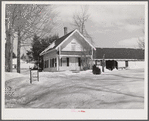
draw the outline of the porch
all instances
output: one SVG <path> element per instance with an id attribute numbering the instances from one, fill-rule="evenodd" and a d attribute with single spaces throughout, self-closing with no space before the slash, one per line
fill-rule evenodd
<path id="1" fill-rule="evenodd" d="M 71 56 L 73 57 L 67 56 L 61 56 L 63 57 L 59 58 L 59 63 L 57 67 L 57 71 L 62 71 L 66 70 L 75 71 L 79 71 L 83 69 L 84 62 L 82 57 L 77 57 Z M 89 61 L 87 62 L 90 62 L 90 58 L 89 57 L 85 58 Z"/>

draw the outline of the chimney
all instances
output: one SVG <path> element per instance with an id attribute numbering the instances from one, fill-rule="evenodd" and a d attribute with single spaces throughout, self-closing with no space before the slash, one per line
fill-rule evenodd
<path id="1" fill-rule="evenodd" d="M 64 27 L 64 35 L 68 34 L 67 33 L 67 27 Z"/>

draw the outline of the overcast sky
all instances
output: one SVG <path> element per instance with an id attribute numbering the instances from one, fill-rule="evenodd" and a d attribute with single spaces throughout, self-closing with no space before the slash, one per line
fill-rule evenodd
<path id="1" fill-rule="evenodd" d="M 108 4 L 104 5 L 100 5 L 96 4 L 97 5 L 88 5 L 88 12 L 90 15 L 90 17 L 88 21 L 85 26 L 87 31 L 92 37 L 96 47 L 124 47 L 133 48 L 137 46 L 137 42 L 139 37 L 143 37 L 144 35 L 143 30 L 144 30 L 145 10 L 145 6 L 143 5 L 127 5 L 123 4 L 119 5 L 113 5 Z M 68 32 L 72 30 L 73 28 L 74 27 L 70 24 L 72 21 L 72 17 L 73 13 L 78 12 L 82 9 L 80 7 L 84 5 L 68 5 L 64 4 L 66 5 L 55 5 L 57 6 L 57 10 L 60 11 L 59 16 L 59 20 L 60 18 L 61 25 L 58 30 L 59 35 L 62 36 L 63 34 L 63 28 L 64 26 L 68 27 Z"/>
<path id="2" fill-rule="evenodd" d="M 145 24 L 144 25 L 145 19 L 145 5 L 141 4 L 136 4 L 128 2 L 123 4 L 119 4 L 116 2 L 113 4 L 100 4 L 99 2 L 94 4 L 87 4 L 87 1 L 86 4 L 57 4 L 55 5 L 55 9 L 59 14 L 58 18 L 56 20 L 59 24 L 55 30 L 54 32 L 59 34 L 59 37 L 63 36 L 64 32 L 63 28 L 66 27 L 68 28 L 68 32 L 72 31 L 75 28 L 70 24 L 72 23 L 72 19 L 73 13 L 78 12 L 81 10 L 81 6 L 88 6 L 88 12 L 90 15 L 89 19 L 85 25 L 87 31 L 92 37 L 94 42 L 94 46 L 97 47 L 104 47 L 113 48 L 111 47 L 120 48 L 136 48 L 137 44 L 138 38 L 142 38 L 144 37 L 144 33 L 143 32 Z"/>

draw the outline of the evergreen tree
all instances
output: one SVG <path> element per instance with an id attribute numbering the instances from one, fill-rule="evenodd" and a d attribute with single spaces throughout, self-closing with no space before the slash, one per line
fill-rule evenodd
<path id="1" fill-rule="evenodd" d="M 55 40 L 59 38 L 58 35 L 54 35 L 49 37 L 43 38 L 45 39 L 40 39 L 40 37 L 39 37 L 35 34 L 33 39 L 32 46 L 31 50 L 27 52 L 28 57 L 32 60 L 36 62 L 36 64 L 39 64 L 39 67 L 42 68 L 43 68 L 42 65 L 43 67 L 43 62 L 42 57 L 39 56 L 40 53 L 47 47 Z"/>
<path id="2" fill-rule="evenodd" d="M 16 58 L 16 56 L 14 52 L 13 53 L 13 58 Z"/>

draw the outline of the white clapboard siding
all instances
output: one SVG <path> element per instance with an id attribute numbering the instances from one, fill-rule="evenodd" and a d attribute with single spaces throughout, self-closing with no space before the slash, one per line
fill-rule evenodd
<path id="1" fill-rule="evenodd" d="M 63 48 L 62 51 L 73 51 L 72 48 L 72 43 L 75 43 L 75 51 L 81 51 L 82 49 L 82 45 L 75 39 L 74 39 L 66 45 L 67 46 Z"/>

